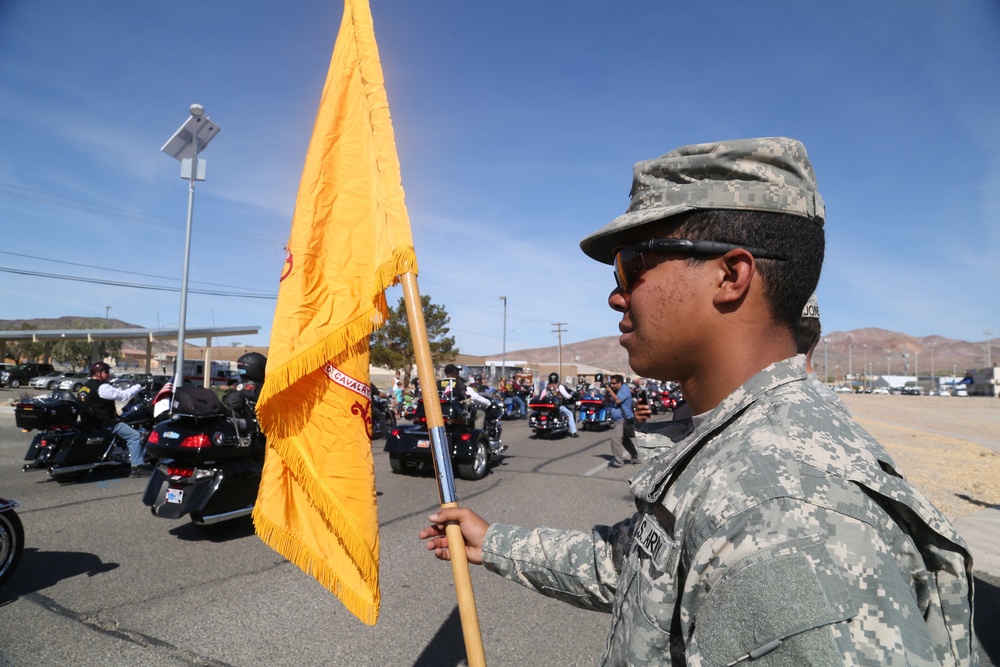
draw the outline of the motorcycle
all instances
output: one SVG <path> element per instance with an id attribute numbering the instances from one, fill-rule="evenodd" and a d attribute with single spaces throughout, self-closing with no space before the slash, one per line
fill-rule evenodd
<path id="1" fill-rule="evenodd" d="M 529 392 L 515 390 L 517 396 L 521 399 L 520 403 L 515 400 L 513 395 L 507 394 L 503 400 L 504 408 L 503 419 L 522 419 L 528 416 L 527 407 L 527 400 L 530 394 Z"/>
<path id="2" fill-rule="evenodd" d="M 396 417 L 387 400 L 380 395 L 377 396 L 373 393 L 371 401 L 373 415 L 382 414 L 381 418 L 372 420 L 372 440 L 386 438 L 391 429 L 395 427 L 397 422 Z"/>
<path id="3" fill-rule="evenodd" d="M 18 505 L 17 501 L 0 498 L 0 586 L 3 586 L 12 575 L 22 556 L 24 547 L 24 532 L 22 523 L 14 510 Z"/>
<path id="4" fill-rule="evenodd" d="M 448 398 L 441 398 L 441 406 L 451 459 L 458 478 L 475 481 L 487 476 L 489 464 L 498 461 L 507 447 L 501 441 L 504 404 L 494 399 L 486 409 L 485 421 L 483 430 L 474 428 L 471 417 L 462 402 Z M 393 428 L 387 437 L 384 449 L 389 455 L 391 470 L 397 474 L 406 474 L 432 462 L 433 458 L 423 402 L 419 398 L 411 426 Z"/>
<path id="5" fill-rule="evenodd" d="M 126 443 L 107 429 L 85 427 L 79 420 L 81 405 L 74 393 L 64 390 L 55 390 L 47 396 L 24 399 L 15 405 L 15 424 L 25 432 L 38 430 L 25 454 L 23 470 L 47 469 L 52 478 L 60 482 L 78 481 L 95 469 L 126 467 L 131 463 Z M 123 408 L 120 420 L 137 430 L 145 443 L 151 430 L 153 421 L 151 401 L 151 389 L 147 387 L 133 397 Z"/>
<path id="6" fill-rule="evenodd" d="M 529 426 L 538 438 L 550 438 L 560 435 L 564 435 L 570 432 L 568 417 L 559 410 L 563 402 L 561 398 L 555 397 L 547 397 L 529 401 L 528 407 L 530 411 L 529 420 Z"/>
<path id="7" fill-rule="evenodd" d="M 611 412 L 602 393 L 595 391 L 591 391 L 582 395 L 577 404 L 579 418 L 577 423 L 582 430 L 596 430 L 609 429 L 613 427 L 613 421 L 611 417 Z"/>
<path id="8" fill-rule="evenodd" d="M 154 427 L 147 443 L 147 452 L 159 459 L 149 479 L 142 500 L 154 516 L 176 520 L 188 514 L 193 524 L 200 527 L 209 526 L 249 515 L 252 511 L 260 483 L 264 457 L 265 437 L 255 420 L 242 419 L 227 411 L 213 391 L 199 387 L 183 387 L 174 392 L 172 413 Z"/>

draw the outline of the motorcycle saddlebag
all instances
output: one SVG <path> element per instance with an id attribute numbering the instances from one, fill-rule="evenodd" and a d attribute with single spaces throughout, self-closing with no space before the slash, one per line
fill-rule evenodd
<path id="1" fill-rule="evenodd" d="M 76 424 L 79 411 L 76 402 L 45 397 L 19 403 L 15 407 L 15 419 L 17 427 L 27 431 L 36 429 L 40 430 L 62 428 L 68 428 Z"/>
<path id="2" fill-rule="evenodd" d="M 113 441 L 114 437 L 110 431 L 100 429 L 76 433 L 67 447 L 63 444 L 57 452 L 54 461 L 55 466 L 70 466 L 96 462 L 101 458 Z"/>
<path id="3" fill-rule="evenodd" d="M 174 390 L 172 413 L 177 414 L 198 417 L 206 417 L 224 414 L 224 408 L 217 395 L 212 390 L 202 387 L 186 386 Z"/>

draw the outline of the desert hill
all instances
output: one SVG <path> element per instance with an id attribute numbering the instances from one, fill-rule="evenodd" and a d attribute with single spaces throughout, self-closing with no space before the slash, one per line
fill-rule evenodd
<path id="1" fill-rule="evenodd" d="M 986 342 L 967 342 L 935 335 L 918 337 L 877 328 L 864 328 L 846 332 L 832 332 L 823 337 L 814 355 L 814 364 L 818 372 L 822 372 L 824 362 L 828 363 L 829 374 L 863 373 L 867 364 L 873 374 L 911 375 L 916 372 L 942 374 L 954 372 L 962 376 L 966 369 L 987 367 Z M 578 363 L 608 370 L 626 372 L 627 355 L 618 343 L 618 335 L 573 342 L 562 345 L 562 359 L 564 363 Z M 100 328 L 136 328 L 140 327 L 117 319 L 66 316 L 57 318 L 0 320 L 0 330 L 18 330 L 25 324 L 36 330 L 68 329 L 89 327 Z M 558 346 L 506 351 L 507 361 L 555 362 L 559 355 Z M 991 341 L 990 362 L 1000 362 L 1000 341 Z M 176 347 L 175 342 L 155 342 L 156 352 L 172 352 Z M 500 360 L 502 355 L 498 353 L 485 356 L 489 360 Z"/>
<path id="2" fill-rule="evenodd" d="M 986 341 L 973 343 L 937 336 L 917 337 L 877 328 L 865 328 L 846 332 L 833 332 L 824 336 L 814 354 L 814 366 L 821 373 L 825 360 L 829 365 L 829 373 L 839 375 L 863 373 L 867 363 L 873 374 L 911 375 L 917 372 L 921 374 L 941 374 L 954 372 L 961 377 L 966 369 L 987 367 Z M 623 370 L 627 355 L 618 343 L 618 336 L 608 336 L 562 345 L 562 359 L 564 363 L 577 362 L 609 370 Z M 507 351 L 506 360 L 522 360 L 535 363 L 556 361 L 559 353 L 557 345 L 548 347 Z M 990 361 L 994 363 L 1000 361 L 1000 343 L 991 340 Z M 502 355 L 492 354 L 486 358 L 499 360 Z"/>

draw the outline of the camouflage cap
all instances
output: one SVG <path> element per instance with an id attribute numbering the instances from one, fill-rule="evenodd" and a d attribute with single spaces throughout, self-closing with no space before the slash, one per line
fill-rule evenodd
<path id="1" fill-rule="evenodd" d="M 613 262 L 613 253 L 625 231 L 688 211 L 702 209 L 744 209 L 785 213 L 800 216 L 822 226 L 825 218 L 825 206 L 817 188 L 814 172 L 802 143 L 791 138 L 772 137 L 699 144 L 681 147 L 658 158 L 635 163 L 630 205 L 627 212 L 580 242 L 581 249 L 593 259 L 609 264 Z"/>
<path id="2" fill-rule="evenodd" d="M 818 306 L 818 302 L 815 292 L 809 298 L 803 309 L 801 316 L 803 318 L 809 318 L 820 319 L 820 312 Z"/>

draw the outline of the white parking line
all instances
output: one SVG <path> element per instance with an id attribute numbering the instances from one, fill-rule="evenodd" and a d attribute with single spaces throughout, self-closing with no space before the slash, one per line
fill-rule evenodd
<path id="1" fill-rule="evenodd" d="M 609 463 L 603 463 L 590 471 L 584 474 L 584 476 L 591 476 L 609 467 Z"/>

